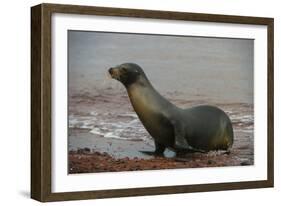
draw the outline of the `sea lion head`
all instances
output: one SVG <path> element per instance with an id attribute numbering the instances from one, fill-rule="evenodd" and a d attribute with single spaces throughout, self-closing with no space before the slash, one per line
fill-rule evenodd
<path id="1" fill-rule="evenodd" d="M 125 63 L 115 67 L 111 67 L 108 71 L 112 78 L 117 80 L 119 81 L 126 87 L 130 86 L 130 85 L 139 81 L 140 81 L 145 78 L 145 74 L 141 67 L 136 64 L 132 63 Z"/>

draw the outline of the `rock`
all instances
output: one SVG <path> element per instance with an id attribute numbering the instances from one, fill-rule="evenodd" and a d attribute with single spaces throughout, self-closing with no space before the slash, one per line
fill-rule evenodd
<path id="1" fill-rule="evenodd" d="M 86 146 L 83 150 L 85 151 L 83 152 L 90 153 L 91 151 L 91 149 L 87 147 Z"/>
<path id="2" fill-rule="evenodd" d="M 245 166 L 252 165 L 250 161 L 248 160 L 244 161 L 240 163 L 241 166 Z"/>
<path id="3" fill-rule="evenodd" d="M 207 163 L 207 164 L 211 165 L 209 164 L 214 164 L 217 163 L 213 160 L 208 160 Z"/>

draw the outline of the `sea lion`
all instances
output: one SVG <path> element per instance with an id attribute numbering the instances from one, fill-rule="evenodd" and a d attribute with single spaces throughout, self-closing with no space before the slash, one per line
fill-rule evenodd
<path id="1" fill-rule="evenodd" d="M 141 67 L 133 63 L 125 63 L 118 66 L 110 68 L 108 71 L 112 78 L 121 82 L 127 90 L 129 98 L 134 109 L 142 123 L 148 132 L 153 137 L 155 144 L 155 151 L 151 152 L 144 152 L 148 154 L 163 155 L 164 149 L 169 148 L 177 152 L 207 152 L 211 150 L 229 150 L 233 143 L 233 130 L 231 122 L 226 113 L 217 107 L 206 105 L 193 107 L 186 109 L 181 109 L 170 102 L 157 92 L 152 85 Z"/>

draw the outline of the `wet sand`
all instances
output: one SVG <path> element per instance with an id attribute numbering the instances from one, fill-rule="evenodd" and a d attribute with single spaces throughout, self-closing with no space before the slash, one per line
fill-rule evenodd
<path id="1" fill-rule="evenodd" d="M 69 150 L 69 174 L 80 173 L 105 172 L 124 171 L 149 170 L 185 168 L 208 167 L 233 166 L 244 166 L 253 164 L 253 151 L 249 148 L 250 140 L 246 134 L 240 133 L 236 134 L 235 143 L 229 154 L 222 151 L 212 151 L 204 154 L 200 153 L 186 154 L 176 159 L 174 152 L 167 150 L 165 153 L 165 157 L 155 157 L 143 154 L 139 151 L 144 150 L 153 150 L 153 146 L 145 143 L 142 141 L 132 141 L 107 139 L 99 137 L 95 137 L 89 133 L 89 131 L 85 129 L 70 129 L 72 138 L 80 138 L 76 135 L 92 138 L 97 144 L 92 148 L 86 147 L 75 150 Z"/>

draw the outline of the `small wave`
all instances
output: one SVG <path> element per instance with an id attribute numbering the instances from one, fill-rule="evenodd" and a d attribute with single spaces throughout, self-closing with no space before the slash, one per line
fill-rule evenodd
<path id="1" fill-rule="evenodd" d="M 101 132 L 100 128 L 93 128 L 90 132 L 90 133 L 95 134 L 102 136 L 104 135 L 103 132 Z"/>
<path id="2" fill-rule="evenodd" d="M 96 120 L 94 119 L 79 118 L 75 118 L 71 117 L 73 118 L 69 118 L 68 123 L 69 128 L 73 128 L 88 129 L 92 129 L 93 120 L 94 121 Z"/>
<path id="3" fill-rule="evenodd" d="M 151 137 L 147 132 L 138 118 L 137 114 L 132 112 L 121 113 L 107 112 L 101 113 L 94 111 L 89 112 L 91 113 L 77 114 L 70 114 L 68 122 L 69 128 L 88 129 L 91 134 L 106 138 L 123 139 L 127 140 L 142 141 L 146 142 L 151 141 Z M 241 131 L 249 133 L 249 132 L 253 132 L 254 126 L 254 116 L 249 112 L 241 111 L 226 111 L 229 115 L 232 123 L 236 131 Z"/>
<path id="4" fill-rule="evenodd" d="M 130 113 L 126 113 L 124 114 L 119 114 L 116 116 L 123 117 L 127 117 L 134 118 L 138 118 L 137 114 Z"/>
<path id="5" fill-rule="evenodd" d="M 253 132 L 254 128 L 254 115 L 252 111 L 253 110 L 246 110 L 248 111 L 240 110 L 242 111 L 238 110 L 235 111 L 231 110 L 226 111 L 226 112 L 229 116 L 234 127 L 235 131 L 239 131 L 249 133 Z"/>
<path id="6" fill-rule="evenodd" d="M 128 140 L 139 141 L 149 141 L 150 137 L 142 125 L 138 118 L 136 114 L 132 113 L 126 113 L 122 114 L 109 112 L 105 113 L 100 113 L 93 111 L 88 114 L 80 115 L 69 115 L 69 128 L 73 128 L 90 129 L 90 134 L 97 135 L 101 137 L 108 138 Z"/>

